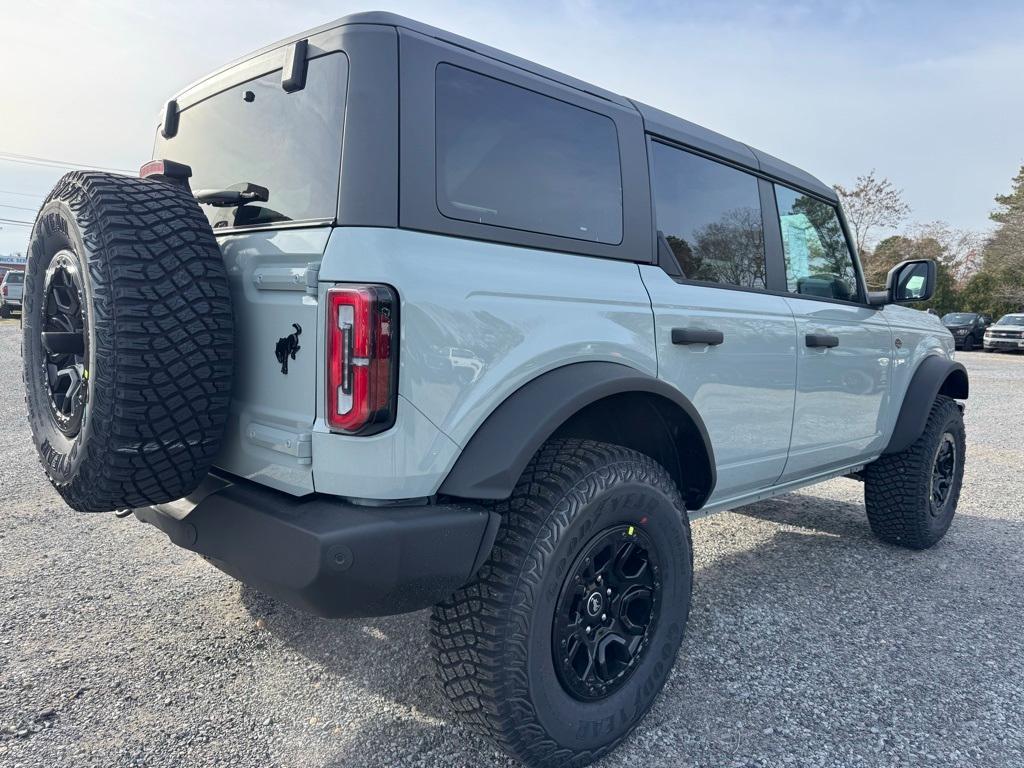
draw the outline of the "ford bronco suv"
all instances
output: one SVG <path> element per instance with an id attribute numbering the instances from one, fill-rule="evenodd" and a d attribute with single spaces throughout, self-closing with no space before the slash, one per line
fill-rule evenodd
<path id="1" fill-rule="evenodd" d="M 359 617 L 434 608 L 429 626 L 441 683 L 459 719 L 529 766 L 584 765 L 613 749 L 647 712 L 670 673 L 686 627 L 693 574 L 689 520 L 841 476 L 864 482 L 867 520 L 881 541 L 916 549 L 930 548 L 946 534 L 957 505 L 966 455 L 962 408 L 969 381 L 938 318 L 900 305 L 930 298 L 936 265 L 912 260 L 894 268 L 882 293 L 868 293 L 835 192 L 814 177 L 765 153 L 643 104 L 463 38 L 392 14 L 353 15 L 270 46 L 188 87 L 162 109 L 152 159 L 137 178 L 94 172 L 68 173 L 47 198 L 32 229 L 24 311 L 24 372 L 30 422 L 46 474 L 72 508 L 87 512 L 128 511 L 253 588 L 324 617 Z"/>

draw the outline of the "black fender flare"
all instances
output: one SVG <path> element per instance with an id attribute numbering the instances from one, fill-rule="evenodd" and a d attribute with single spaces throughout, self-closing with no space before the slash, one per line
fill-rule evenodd
<path id="1" fill-rule="evenodd" d="M 709 496 L 716 482 L 714 453 L 706 427 L 695 407 L 681 392 L 664 381 L 623 364 L 595 361 L 574 363 L 546 372 L 525 384 L 506 398 L 483 422 L 469 441 L 438 490 L 442 494 L 471 499 L 505 499 L 509 497 L 527 464 L 543 443 L 580 410 L 609 396 L 630 393 L 653 394 L 666 399 L 683 411 L 696 427 L 709 463 L 710 485 L 703 497 Z"/>
<path id="2" fill-rule="evenodd" d="M 908 385 L 892 434 L 883 454 L 890 454 L 902 452 L 915 442 L 924 431 L 931 408 L 937 396 L 941 394 L 960 399 L 967 399 L 969 395 L 969 381 L 966 369 L 962 364 L 933 353 L 919 364 Z"/>

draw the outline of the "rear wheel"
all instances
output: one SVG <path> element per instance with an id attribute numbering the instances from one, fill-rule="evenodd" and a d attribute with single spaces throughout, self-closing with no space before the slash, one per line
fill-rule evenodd
<path id="1" fill-rule="evenodd" d="M 962 413 L 956 402 L 946 396 L 939 396 L 933 405 L 923 434 L 911 446 L 901 453 L 883 456 L 865 469 L 865 501 L 869 522 L 875 535 L 883 541 L 914 549 L 925 549 L 934 545 L 945 535 L 954 517 L 963 479 L 966 443 Z"/>
<path id="2" fill-rule="evenodd" d="M 692 582 L 692 556 L 687 516 L 675 485 L 662 466 L 642 454 L 617 446 L 578 440 L 550 441 L 530 463 L 510 500 L 499 505 L 505 519 L 491 554 L 474 581 L 433 610 L 432 636 L 440 679 L 456 713 L 465 724 L 529 766 L 577 766 L 587 764 L 614 748 L 646 714 L 672 669 L 687 620 Z"/>
<path id="3" fill-rule="evenodd" d="M 209 224 L 188 191 L 157 181 L 93 172 L 74 172 L 63 177 L 45 201 L 32 230 L 26 274 L 23 319 L 24 379 L 32 434 L 48 477 L 70 506 L 81 511 L 105 511 L 171 501 L 190 493 L 208 472 L 219 447 L 227 419 L 232 380 L 233 320 L 225 266 Z"/>

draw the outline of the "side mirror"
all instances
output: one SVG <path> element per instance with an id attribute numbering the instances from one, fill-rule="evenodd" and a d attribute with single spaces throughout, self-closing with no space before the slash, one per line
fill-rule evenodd
<path id="1" fill-rule="evenodd" d="M 934 260 L 906 260 L 892 268 L 887 275 L 885 292 L 872 292 L 869 297 L 870 303 L 876 305 L 927 301 L 934 295 L 937 277 L 937 266 Z"/>

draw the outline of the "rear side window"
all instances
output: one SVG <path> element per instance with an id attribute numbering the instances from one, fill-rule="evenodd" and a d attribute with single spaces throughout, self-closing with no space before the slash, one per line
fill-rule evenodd
<path id="1" fill-rule="evenodd" d="M 854 262 L 839 220 L 837 211 L 832 205 L 789 188 L 776 185 L 775 191 L 778 207 L 785 259 L 788 291 L 792 293 L 851 301 L 859 299 Z"/>
<path id="2" fill-rule="evenodd" d="M 230 207 L 202 206 L 214 229 L 335 218 L 340 176 L 341 138 L 346 97 L 347 58 L 339 52 L 309 60 L 305 88 L 289 93 L 281 88 L 281 69 L 228 89 L 180 111 L 178 134 L 167 140 L 158 133 L 154 157 L 188 164 L 192 169 L 192 191 L 225 189 L 241 183 L 255 184 L 269 189 L 269 201 Z"/>
<path id="3" fill-rule="evenodd" d="M 658 142 L 652 142 L 654 199 L 658 229 L 663 233 L 687 279 L 750 288 L 766 289 L 766 261 L 758 182 L 756 177 L 734 168 Z"/>
<path id="4" fill-rule="evenodd" d="M 436 71 L 436 190 L 438 210 L 449 218 L 614 245 L 622 242 L 622 188 L 617 131 L 611 118 L 499 80 L 447 64 L 439 64 Z"/>

